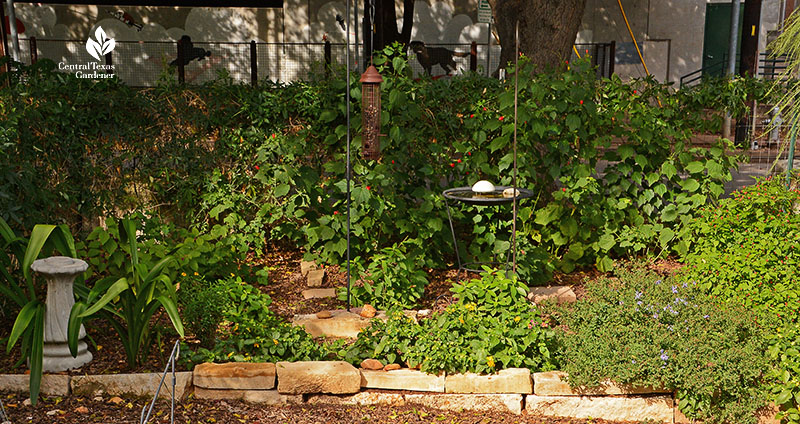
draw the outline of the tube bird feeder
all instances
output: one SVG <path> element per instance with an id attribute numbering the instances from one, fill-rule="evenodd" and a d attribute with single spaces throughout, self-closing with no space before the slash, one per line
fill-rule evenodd
<path id="1" fill-rule="evenodd" d="M 362 156 L 367 159 L 378 159 L 380 155 L 380 144 L 381 106 L 380 85 L 383 80 L 381 76 L 375 67 L 370 65 L 361 76 L 360 81 L 362 84 L 362 121 L 363 125 L 362 144 Z"/>

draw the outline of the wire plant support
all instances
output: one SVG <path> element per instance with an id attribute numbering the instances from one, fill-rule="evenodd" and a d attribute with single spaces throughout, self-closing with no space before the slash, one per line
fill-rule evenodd
<path id="1" fill-rule="evenodd" d="M 159 395 L 167 374 L 171 371 L 172 376 L 171 393 L 170 424 L 174 424 L 175 399 L 176 385 L 176 380 L 175 363 L 180 353 L 180 340 L 177 340 L 174 345 L 168 361 L 163 372 L 158 386 L 151 402 L 143 407 L 139 424 L 147 424 L 150 418 L 157 399 Z"/>
<path id="2" fill-rule="evenodd" d="M 346 84 L 345 88 L 346 110 L 346 124 L 347 128 L 346 135 L 346 193 L 347 215 L 346 257 L 347 263 L 346 277 L 347 289 L 347 311 L 351 311 L 351 209 L 351 154 L 350 147 L 351 139 L 350 116 L 351 112 L 350 97 L 350 23 L 349 15 L 350 11 L 350 0 L 347 0 L 345 9 L 346 33 Z"/>

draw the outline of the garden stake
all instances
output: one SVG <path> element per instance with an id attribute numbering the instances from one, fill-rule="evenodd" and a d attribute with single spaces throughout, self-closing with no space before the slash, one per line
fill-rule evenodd
<path id="1" fill-rule="evenodd" d="M 350 0 L 346 0 L 345 16 L 346 24 L 346 85 L 345 89 L 346 99 L 346 123 L 347 127 L 346 140 L 346 159 L 347 163 L 346 170 L 346 184 L 347 226 L 347 232 L 346 241 L 347 247 L 346 251 L 347 269 L 346 273 L 347 287 L 347 311 L 349 312 L 351 308 L 351 254 L 350 250 L 351 216 L 350 208 L 351 194 L 351 162 L 350 143 L 351 139 L 350 116 L 350 74 L 349 70 L 350 64 L 349 26 Z"/>
<path id="2" fill-rule="evenodd" d="M 518 63 L 518 59 L 520 55 L 519 36 L 519 21 L 517 21 L 515 31 L 515 42 L 516 46 L 515 63 L 515 80 L 514 103 L 514 129 L 513 152 L 513 173 L 512 190 L 513 200 L 512 247 L 512 272 L 515 276 L 517 272 L 517 255 L 516 234 L 517 212 L 517 204 L 518 200 L 517 191 L 517 120 L 518 98 L 518 78 L 519 72 Z"/>
<path id="3" fill-rule="evenodd" d="M 790 189 L 791 177 L 792 172 L 796 141 L 798 127 L 800 124 L 800 117 L 795 117 L 793 124 L 791 128 L 790 141 L 787 163 L 786 182 L 787 189 Z"/>
<path id="4" fill-rule="evenodd" d="M 180 340 L 177 340 L 175 343 L 166 366 L 162 375 L 157 389 L 152 401 L 149 405 L 149 410 L 147 404 L 143 407 L 140 420 L 140 424 L 147 424 L 152 413 L 155 404 L 167 374 L 171 368 L 172 380 L 171 402 L 170 417 L 170 423 L 174 424 L 175 397 L 176 383 L 175 362 L 180 352 Z M 147 408 L 147 413 L 145 417 L 145 411 Z"/>
<path id="5" fill-rule="evenodd" d="M 3 423 L 10 422 L 10 421 L 7 416 L 2 400 L 1 398 L 0 400 L 0 423 Z"/>

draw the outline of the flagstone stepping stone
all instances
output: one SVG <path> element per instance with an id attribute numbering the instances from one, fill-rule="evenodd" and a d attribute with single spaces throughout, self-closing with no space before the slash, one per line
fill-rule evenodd
<path id="1" fill-rule="evenodd" d="M 528 295 L 528 299 L 534 303 L 537 304 L 549 299 L 556 299 L 558 303 L 573 303 L 577 301 L 577 296 L 570 286 L 553 286 L 549 287 L 535 287 L 531 289 Z"/>
<path id="2" fill-rule="evenodd" d="M 322 269 L 316 269 L 314 270 L 310 270 L 307 275 L 307 283 L 308 287 L 321 287 L 325 276 L 325 271 Z"/>
<path id="3" fill-rule="evenodd" d="M 311 299 L 332 298 L 336 297 L 336 288 L 316 288 L 314 289 L 307 289 L 302 291 L 302 295 L 305 300 Z"/>
<path id="4" fill-rule="evenodd" d="M 301 261 L 300 263 L 301 273 L 304 277 L 305 276 L 309 273 L 309 271 L 318 269 L 318 267 L 315 261 Z"/>

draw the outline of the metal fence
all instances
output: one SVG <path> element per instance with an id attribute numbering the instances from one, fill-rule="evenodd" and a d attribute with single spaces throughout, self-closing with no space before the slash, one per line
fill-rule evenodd
<path id="1" fill-rule="evenodd" d="M 130 86 L 141 87 L 153 86 L 161 79 L 170 79 L 199 85 L 225 75 L 238 82 L 255 84 L 262 79 L 285 82 L 307 79 L 330 70 L 333 64 L 344 65 L 346 45 L 342 43 L 271 43 L 241 42 L 193 42 L 184 52 L 180 42 L 166 41 L 118 41 L 114 50 L 106 55 L 105 64 L 114 66 L 113 73 Z M 490 45 L 473 42 L 454 44 L 429 44 L 425 46 L 431 53 L 430 76 L 459 74 L 472 71 L 489 76 L 494 75 L 500 64 L 501 47 L 494 44 Z M 69 66 L 92 64 L 97 62 L 87 51 L 83 40 L 43 39 L 31 38 L 20 40 L 21 61 L 29 65 L 41 59 L 49 59 L 60 65 L 60 69 L 67 71 Z M 598 67 L 598 76 L 610 76 L 614 69 L 614 43 L 577 45 L 577 49 L 591 56 L 592 64 Z M 409 50 L 409 64 L 415 77 L 420 77 L 427 72 L 415 53 Z M 359 69 L 362 45 L 351 44 L 350 49 L 350 65 L 352 69 Z"/>

